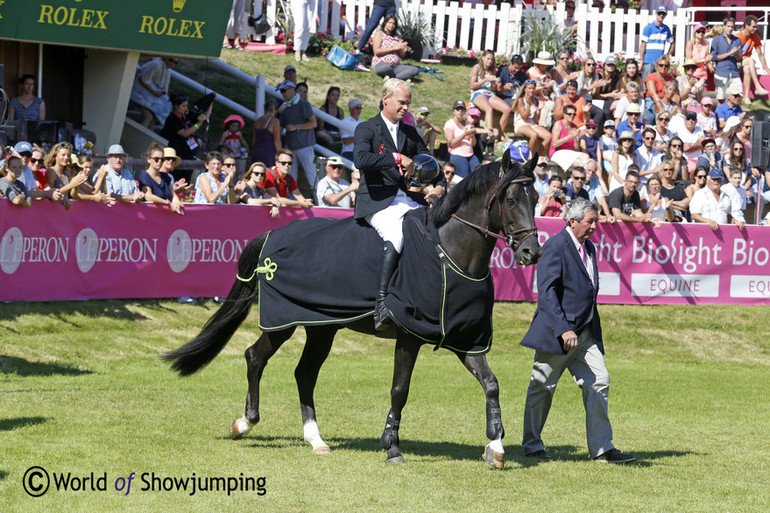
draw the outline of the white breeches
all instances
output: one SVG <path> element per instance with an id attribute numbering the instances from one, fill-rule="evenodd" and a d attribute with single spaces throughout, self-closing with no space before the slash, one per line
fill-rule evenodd
<path id="1" fill-rule="evenodd" d="M 388 207 L 367 217 L 367 221 L 377 232 L 380 237 L 386 242 L 391 242 L 398 253 L 402 253 L 403 243 L 403 233 L 402 224 L 404 215 L 409 211 L 420 207 L 420 205 L 406 195 L 403 191 L 400 190 Z"/>

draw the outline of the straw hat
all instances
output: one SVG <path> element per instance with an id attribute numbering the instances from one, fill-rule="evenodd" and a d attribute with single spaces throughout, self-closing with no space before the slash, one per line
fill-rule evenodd
<path id="1" fill-rule="evenodd" d="M 624 140 L 625 139 L 636 140 L 633 132 L 629 130 L 630 131 L 624 131 L 618 139 L 618 141 Z"/>
<path id="2" fill-rule="evenodd" d="M 178 166 L 181 162 L 181 159 L 177 154 L 175 149 L 170 147 L 165 147 L 163 150 L 163 157 L 164 159 L 169 158 L 173 158 L 174 160 L 174 167 Z"/>
<path id="3" fill-rule="evenodd" d="M 537 57 L 533 60 L 533 64 L 539 64 L 549 66 L 555 65 L 555 61 L 552 57 L 551 53 L 547 51 L 541 51 L 537 53 Z"/>

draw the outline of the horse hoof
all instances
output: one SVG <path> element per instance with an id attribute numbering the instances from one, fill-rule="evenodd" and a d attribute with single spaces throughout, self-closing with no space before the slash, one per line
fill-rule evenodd
<path id="1" fill-rule="evenodd" d="M 238 419 L 237 421 L 237 419 L 232 422 L 230 427 L 229 430 L 230 436 L 232 440 L 237 440 L 242 439 L 243 435 L 239 430 L 237 426 Z"/>
<path id="2" fill-rule="evenodd" d="M 401 463 L 406 463 L 406 461 L 401 454 L 387 459 L 385 462 L 389 464 L 394 463 L 392 464 Z"/>
<path id="3" fill-rule="evenodd" d="M 229 431 L 231 439 L 236 440 L 240 439 L 249 433 L 254 425 L 242 418 L 232 421 Z"/>
<path id="4" fill-rule="evenodd" d="M 312 454 L 319 455 L 328 455 L 332 453 L 330 449 L 327 445 L 323 445 L 313 449 Z"/>
<path id="5" fill-rule="evenodd" d="M 492 449 L 487 445 L 481 458 L 494 469 L 502 469 L 504 465 L 504 455 Z"/>

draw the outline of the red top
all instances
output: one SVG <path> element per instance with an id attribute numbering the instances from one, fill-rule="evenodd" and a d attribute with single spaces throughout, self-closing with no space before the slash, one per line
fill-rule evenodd
<path id="1" fill-rule="evenodd" d="M 267 189 L 273 187 L 277 190 L 279 197 L 288 198 L 290 192 L 298 188 L 297 184 L 293 177 L 288 173 L 285 178 L 281 179 L 275 167 L 266 173 L 264 184 L 264 188 Z"/>
<path id="2" fill-rule="evenodd" d="M 653 82 L 655 86 L 658 98 L 662 98 L 665 87 L 666 82 L 659 77 L 657 71 L 648 75 L 645 83 Z M 650 93 L 650 89 L 651 88 L 647 87 L 646 97 L 651 97 Z"/>

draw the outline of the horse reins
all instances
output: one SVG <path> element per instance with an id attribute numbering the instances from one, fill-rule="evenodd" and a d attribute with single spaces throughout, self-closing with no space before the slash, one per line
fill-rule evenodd
<path id="1" fill-rule="evenodd" d="M 500 201 L 498 201 L 499 214 L 503 222 L 502 230 L 505 234 L 504 236 L 491 231 L 487 228 L 482 227 L 478 225 L 460 217 L 453 213 L 451 217 L 484 234 L 485 238 L 489 236 L 505 241 L 508 246 L 515 249 L 529 238 L 537 234 L 537 227 L 523 228 L 516 230 L 510 234 L 506 233 L 507 217 Z M 525 183 L 533 180 L 531 178 L 523 177 L 515 179 L 510 182 L 509 186 L 515 183 Z M 526 232 L 530 232 L 520 241 L 516 243 L 515 236 Z M 492 202 L 496 199 L 493 196 L 488 203 L 487 207 L 487 211 L 491 210 Z"/>

